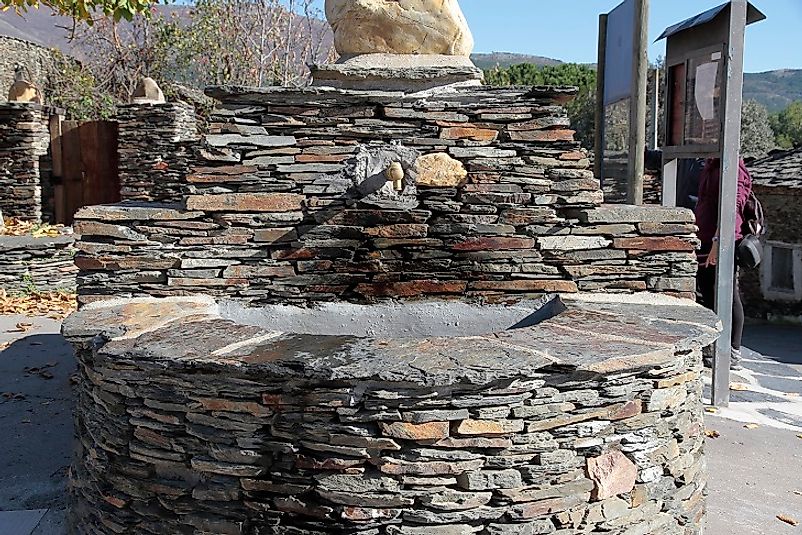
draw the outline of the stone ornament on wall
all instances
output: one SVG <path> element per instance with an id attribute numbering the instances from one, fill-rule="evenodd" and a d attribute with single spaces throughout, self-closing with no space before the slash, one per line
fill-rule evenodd
<path id="1" fill-rule="evenodd" d="M 166 100 L 162 91 L 156 82 L 156 81 L 149 77 L 143 77 L 132 95 L 132 103 L 137 104 L 146 104 L 151 103 L 156 104 L 165 103 Z"/>
<path id="2" fill-rule="evenodd" d="M 41 92 L 34 84 L 27 80 L 24 72 L 24 68 L 18 65 L 15 71 L 15 80 L 9 89 L 8 98 L 8 102 L 17 102 L 43 104 L 43 97 Z"/>
<path id="3" fill-rule="evenodd" d="M 473 50 L 474 40 L 457 0 L 325 0 L 326 16 L 334 31 L 336 51 L 342 56 L 378 53 L 403 54 L 436 54 L 468 57 Z"/>
<path id="4" fill-rule="evenodd" d="M 344 173 L 353 183 L 356 191 L 359 203 L 384 209 L 405 210 L 412 210 L 419 206 L 413 168 L 420 154 L 417 150 L 399 145 L 388 145 L 376 147 L 361 147 Z M 400 190 L 395 186 L 393 181 L 388 176 L 388 170 L 400 164 L 403 174 L 400 182 Z"/>

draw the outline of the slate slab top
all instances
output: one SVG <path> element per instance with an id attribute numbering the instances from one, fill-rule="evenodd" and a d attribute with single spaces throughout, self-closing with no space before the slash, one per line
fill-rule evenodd
<path id="1" fill-rule="evenodd" d="M 204 94 L 227 104 L 257 105 L 298 104 L 362 104 L 366 103 L 387 104 L 404 101 L 411 103 L 429 95 L 432 99 L 459 102 L 463 100 L 473 101 L 480 97 L 486 105 L 493 98 L 503 98 L 512 95 L 517 99 L 530 100 L 544 99 L 549 100 L 571 98 L 577 94 L 578 88 L 571 86 L 518 86 L 500 88 L 487 86 L 476 86 L 452 89 L 445 93 L 406 93 L 402 91 L 391 91 L 342 89 L 330 87 L 309 86 L 300 88 L 275 86 L 258 87 L 224 85 L 207 87 Z"/>
<path id="2" fill-rule="evenodd" d="M 21 236 L 0 236 L 0 252 L 8 252 L 18 250 L 38 250 L 47 249 L 59 246 L 66 246 L 74 243 L 76 239 L 74 235 L 64 235 L 52 237 L 47 236 L 43 237 L 36 237 L 27 235 Z"/>
<path id="3" fill-rule="evenodd" d="M 119 299 L 89 304 L 64 321 L 62 332 L 73 343 L 93 339 L 99 360 L 136 361 L 137 365 L 172 370 L 236 370 L 242 374 L 325 381 L 374 381 L 431 386 L 459 384 L 486 384 L 500 380 L 543 375 L 547 368 L 585 371 L 591 374 L 609 375 L 673 365 L 677 352 L 708 345 L 717 338 L 721 324 L 713 313 L 689 301 L 654 295 L 582 295 L 550 296 L 542 302 L 521 303 L 514 305 L 521 313 L 521 322 L 506 328 L 484 332 L 473 324 L 450 335 L 441 328 L 431 335 L 402 331 L 396 336 L 381 328 L 375 336 L 337 325 L 299 328 L 297 333 L 287 328 L 288 318 L 274 319 L 275 311 L 259 320 L 259 309 L 243 315 L 209 297 Z M 394 317 L 370 308 L 378 305 L 348 305 L 363 310 L 366 315 L 354 318 Z M 300 316 L 322 312 L 286 306 L 285 314 L 292 308 Z M 487 305 L 462 305 L 481 313 Z M 428 312 L 413 307 L 412 313 L 419 316 Z M 395 304 L 399 307 L 418 306 L 412 303 Z"/>

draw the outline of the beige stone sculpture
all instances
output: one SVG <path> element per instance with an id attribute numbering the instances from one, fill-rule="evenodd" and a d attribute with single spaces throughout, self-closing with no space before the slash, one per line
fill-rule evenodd
<path id="1" fill-rule="evenodd" d="M 343 57 L 374 53 L 469 56 L 474 46 L 473 37 L 457 0 L 325 0 L 326 17 L 334 30 L 336 51 Z"/>
<path id="2" fill-rule="evenodd" d="M 17 66 L 15 70 L 15 80 L 10 87 L 7 100 L 10 102 L 25 102 L 30 103 L 43 104 L 43 99 L 42 94 L 34 84 L 24 78 L 24 67 Z"/>
<path id="3" fill-rule="evenodd" d="M 166 101 L 163 93 L 156 81 L 149 77 L 143 77 L 140 81 L 136 89 L 132 95 L 132 102 L 138 104 L 143 104 L 163 103 Z"/>

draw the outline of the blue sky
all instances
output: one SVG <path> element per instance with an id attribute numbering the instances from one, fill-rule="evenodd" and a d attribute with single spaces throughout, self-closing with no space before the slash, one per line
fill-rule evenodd
<path id="1" fill-rule="evenodd" d="M 513 52 L 540 55 L 573 62 L 592 63 L 596 61 L 598 15 L 613 9 L 622 0 L 459 0 L 476 39 L 476 52 Z M 749 26 L 744 64 L 748 73 L 785 68 L 802 68 L 802 0 L 755 0 L 754 4 L 767 15 L 768 20 Z M 667 27 L 707 9 L 721 4 L 725 0 L 651 0 L 650 33 L 652 42 Z M 664 41 L 651 46 L 650 57 L 655 59 L 664 53 Z"/>

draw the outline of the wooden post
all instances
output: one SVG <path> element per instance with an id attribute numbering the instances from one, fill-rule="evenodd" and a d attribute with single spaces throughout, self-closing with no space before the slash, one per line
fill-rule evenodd
<path id="1" fill-rule="evenodd" d="M 653 82 L 653 92 L 654 96 L 651 113 L 652 117 L 653 127 L 652 135 L 650 141 L 650 150 L 657 150 L 659 143 L 659 121 L 660 99 L 660 69 L 656 67 L 653 71 L 654 84 Z"/>
<path id="2" fill-rule="evenodd" d="M 63 174 L 65 215 L 64 223 L 71 226 L 76 209 L 83 205 L 83 169 L 81 155 L 80 124 L 76 121 L 64 121 L 62 127 Z"/>
<path id="3" fill-rule="evenodd" d="M 629 159 L 628 171 L 629 175 L 627 198 L 628 204 L 643 205 L 643 180 L 645 161 L 648 67 L 648 36 L 649 0 L 636 0 L 635 5 L 634 35 L 633 46 L 633 83 L 630 102 Z"/>
<path id="4" fill-rule="evenodd" d="M 50 141 L 52 164 L 52 175 L 54 203 L 53 210 L 53 215 L 56 223 L 61 224 L 66 223 L 64 190 L 63 181 L 63 162 L 62 139 L 62 124 L 64 117 L 58 113 L 50 117 L 49 127 L 50 133 Z"/>
<path id="5" fill-rule="evenodd" d="M 724 407 L 729 405 L 733 290 L 735 271 L 735 240 L 740 139 L 744 60 L 745 31 L 747 18 L 747 0 L 732 0 L 730 7 L 730 17 L 724 109 L 720 196 L 719 201 L 719 251 L 717 267 L 716 311 L 723 323 L 723 330 L 716 347 L 713 371 L 712 401 L 715 406 Z"/>
<path id="6" fill-rule="evenodd" d="M 605 81 L 604 76 L 606 65 L 607 20 L 609 15 L 603 13 L 599 18 L 599 28 L 597 70 L 596 97 L 595 122 L 595 142 L 594 173 L 597 179 L 603 182 L 603 167 L 605 136 L 604 137 L 605 117 L 605 105 L 604 101 L 605 87 Z"/>

